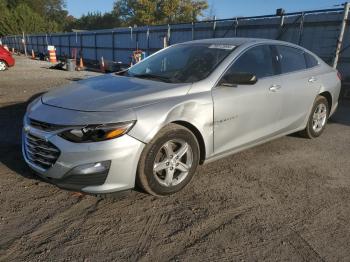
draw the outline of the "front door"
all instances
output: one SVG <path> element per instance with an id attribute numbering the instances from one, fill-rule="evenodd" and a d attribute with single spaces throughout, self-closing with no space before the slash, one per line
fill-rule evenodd
<path id="1" fill-rule="evenodd" d="M 220 84 L 212 90 L 212 95 L 214 107 L 214 154 L 219 154 L 255 143 L 275 135 L 279 129 L 279 124 L 278 122 L 282 105 L 280 93 L 280 84 L 275 76 L 276 72 L 276 60 L 269 45 L 260 45 L 251 48 L 244 52 L 233 64 L 226 72 L 223 78 L 228 74 L 245 72 L 254 74 L 258 79 L 257 83 L 250 85 L 222 86 Z"/>

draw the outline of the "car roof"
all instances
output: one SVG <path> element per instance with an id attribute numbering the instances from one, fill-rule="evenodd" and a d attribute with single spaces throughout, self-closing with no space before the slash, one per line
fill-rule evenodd
<path id="1" fill-rule="evenodd" d="M 205 44 L 226 45 L 232 45 L 236 47 L 243 46 L 248 46 L 258 44 L 284 45 L 285 45 L 300 49 L 316 57 L 319 61 L 323 61 L 316 54 L 305 48 L 301 46 L 294 44 L 290 42 L 283 41 L 271 39 L 257 38 L 256 38 L 255 38 L 233 37 L 235 38 L 216 38 L 208 39 L 194 40 L 186 42 L 180 43 L 178 44 Z"/>
<path id="2" fill-rule="evenodd" d="M 216 44 L 240 46 L 242 45 L 249 44 L 265 43 L 274 44 L 285 44 L 293 46 L 301 47 L 289 42 L 282 41 L 270 39 L 256 38 L 246 38 L 236 37 L 234 38 L 218 38 L 206 39 L 196 40 L 185 42 L 183 43 L 186 44 Z"/>
<path id="3" fill-rule="evenodd" d="M 192 44 L 192 43 L 195 44 L 221 44 L 234 45 L 238 46 L 249 42 L 256 42 L 260 39 L 254 38 L 214 38 L 212 39 L 207 39 L 195 40 L 187 42 L 185 43 Z"/>

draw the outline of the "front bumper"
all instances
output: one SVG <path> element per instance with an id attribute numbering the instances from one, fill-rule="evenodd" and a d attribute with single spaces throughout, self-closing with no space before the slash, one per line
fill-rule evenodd
<path id="1" fill-rule="evenodd" d="M 134 188 L 137 166 L 144 144 L 130 136 L 124 135 L 118 138 L 106 141 L 93 143 L 73 143 L 66 140 L 57 135 L 57 133 L 47 132 L 26 125 L 23 130 L 22 141 L 22 150 L 23 156 L 27 164 L 41 177 L 61 187 L 91 193 L 106 193 L 126 190 Z M 46 169 L 34 163 L 30 159 L 27 154 L 27 147 L 25 143 L 27 138 L 28 133 L 38 138 L 40 138 L 52 144 L 59 149 L 60 153 L 59 157 L 53 165 Z M 110 161 L 109 170 L 107 174 L 95 174 L 79 175 L 79 177 L 70 177 L 70 171 L 78 166 L 104 161 Z M 100 184 L 101 178 L 103 184 Z M 96 181 L 96 186 L 93 181 Z"/>
<path id="2" fill-rule="evenodd" d="M 5 58 L 5 60 L 9 67 L 13 67 L 15 64 L 15 59 L 11 56 L 9 56 Z"/>

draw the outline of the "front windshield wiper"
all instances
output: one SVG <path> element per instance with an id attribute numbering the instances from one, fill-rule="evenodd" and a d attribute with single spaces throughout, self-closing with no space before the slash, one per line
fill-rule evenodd
<path id="1" fill-rule="evenodd" d="M 140 78 L 157 79 L 162 81 L 171 83 L 172 82 L 170 78 L 168 77 L 162 76 L 151 74 L 145 73 L 147 74 L 132 74 L 129 76 Z"/>

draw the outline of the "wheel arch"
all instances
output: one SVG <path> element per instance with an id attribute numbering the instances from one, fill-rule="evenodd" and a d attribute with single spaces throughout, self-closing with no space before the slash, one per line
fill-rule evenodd
<path id="1" fill-rule="evenodd" d="M 172 101 L 167 101 L 145 107 L 135 109 L 135 113 L 137 117 L 137 121 L 134 127 L 130 130 L 129 135 L 141 141 L 146 144 L 153 140 L 161 130 L 167 125 L 171 123 L 177 124 L 186 128 L 194 134 L 200 147 L 200 164 L 213 153 L 213 111 L 211 94 L 201 94 L 199 95 L 191 95 L 196 96 L 186 101 L 181 101 L 185 98 L 181 97 L 177 98 Z"/>
<path id="2" fill-rule="evenodd" d="M 330 113 L 332 110 L 332 105 L 333 101 L 332 100 L 332 96 L 330 92 L 326 91 L 322 92 L 318 95 L 321 96 L 322 96 L 326 98 L 328 103 Z"/>
<path id="3" fill-rule="evenodd" d="M 0 61 L 5 63 L 5 64 L 8 68 L 9 66 L 6 60 L 0 58 Z"/>
<path id="4" fill-rule="evenodd" d="M 197 140 L 199 145 L 200 155 L 200 162 L 198 163 L 202 164 L 204 163 L 206 156 L 206 149 L 204 140 L 202 135 L 200 131 L 195 126 L 190 123 L 186 121 L 181 120 L 170 122 L 172 123 L 180 125 L 187 128 L 188 129 L 194 134 Z"/>

